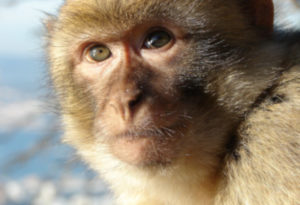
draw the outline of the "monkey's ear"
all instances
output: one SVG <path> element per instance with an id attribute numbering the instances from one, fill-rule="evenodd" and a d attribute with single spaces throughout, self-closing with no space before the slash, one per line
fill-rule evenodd
<path id="1" fill-rule="evenodd" d="M 259 28 L 262 29 L 264 33 L 268 35 L 271 34 L 272 34 L 273 30 L 274 12 L 274 7 L 273 2 L 272 0 L 246 0 L 246 2 L 248 1 L 248 7 L 250 14 L 252 18 L 252 23 Z"/>

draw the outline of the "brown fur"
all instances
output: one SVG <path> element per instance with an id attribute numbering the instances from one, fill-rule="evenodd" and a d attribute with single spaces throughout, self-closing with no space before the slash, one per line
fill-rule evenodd
<path id="1" fill-rule="evenodd" d="M 269 33 L 272 29 L 273 7 L 270 1 L 222 0 L 94 0 L 68 0 L 62 8 L 58 18 L 49 23 L 49 52 L 51 67 L 50 72 L 56 92 L 60 101 L 65 132 L 65 141 L 77 148 L 80 155 L 108 181 L 120 204 L 144 205 L 148 204 L 163 205 L 201 204 L 206 205 L 258 205 L 262 204 L 275 205 L 288 204 L 295 205 L 299 203 L 300 154 L 299 147 L 300 139 L 299 112 L 300 98 L 299 67 L 294 66 L 299 63 L 298 45 L 289 46 L 285 43 L 275 42 Z M 108 42 L 122 39 L 129 36 L 138 36 L 138 32 L 151 25 L 169 27 L 178 31 L 180 38 L 176 43 L 180 48 L 166 66 L 162 68 L 135 58 L 130 66 L 123 65 L 116 71 L 102 71 L 97 82 L 85 80 L 94 76 L 83 76 L 85 68 L 78 56 L 81 47 L 87 43 L 102 41 Z M 138 132 L 159 135 L 152 140 L 152 147 L 137 157 L 144 163 L 131 163 L 131 154 L 116 155 L 120 150 L 111 149 L 111 143 L 118 138 L 118 131 L 127 129 L 126 116 L 117 114 L 108 108 L 106 101 L 120 103 L 125 97 L 132 96 L 136 100 L 135 90 L 148 97 L 140 102 L 133 117 L 134 127 Z M 177 122 L 176 126 L 171 127 L 168 123 Z M 133 139 L 134 134 L 128 131 Z"/>

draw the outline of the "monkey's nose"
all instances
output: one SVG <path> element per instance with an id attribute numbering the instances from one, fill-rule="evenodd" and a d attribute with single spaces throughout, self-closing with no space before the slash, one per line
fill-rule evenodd
<path id="1" fill-rule="evenodd" d="M 117 105 L 113 105 L 114 108 L 120 116 L 124 121 L 128 121 L 132 120 L 139 107 L 142 103 L 144 97 L 143 96 L 142 92 L 141 92 L 137 90 L 131 91 L 133 90 L 126 90 L 125 92 L 119 95 L 119 99 L 112 104 L 119 104 Z"/>

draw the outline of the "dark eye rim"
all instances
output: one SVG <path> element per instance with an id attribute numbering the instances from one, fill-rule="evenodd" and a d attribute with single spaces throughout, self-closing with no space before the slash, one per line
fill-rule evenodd
<path id="1" fill-rule="evenodd" d="M 87 60 L 88 61 L 92 63 L 100 63 L 106 60 L 112 56 L 112 53 L 110 48 L 104 44 L 100 43 L 92 43 L 87 46 L 86 47 L 83 52 L 83 54 Z M 108 49 L 109 50 L 109 54 L 106 58 L 101 61 L 94 60 L 90 55 L 91 49 L 95 48 L 96 47 L 104 47 Z"/>
<path id="2" fill-rule="evenodd" d="M 168 45 L 175 42 L 175 37 L 173 33 L 168 29 L 164 27 L 161 27 L 157 26 L 159 27 L 154 27 L 149 30 L 144 37 L 143 43 L 142 46 L 143 49 L 155 49 L 155 50 L 163 48 Z M 159 32 L 157 31 L 162 31 L 168 34 L 170 38 L 170 41 L 165 45 L 161 47 L 157 48 L 149 48 L 145 46 L 146 40 L 148 39 L 149 35 L 150 35 L 155 32 Z"/>

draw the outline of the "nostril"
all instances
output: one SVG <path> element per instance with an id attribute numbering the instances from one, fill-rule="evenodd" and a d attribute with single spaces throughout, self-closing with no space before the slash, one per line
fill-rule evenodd
<path id="1" fill-rule="evenodd" d="M 138 94 L 135 99 L 129 101 L 128 105 L 130 109 L 134 109 L 137 105 L 141 103 L 143 96 L 142 94 Z"/>

